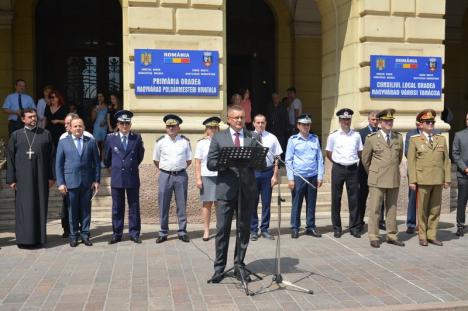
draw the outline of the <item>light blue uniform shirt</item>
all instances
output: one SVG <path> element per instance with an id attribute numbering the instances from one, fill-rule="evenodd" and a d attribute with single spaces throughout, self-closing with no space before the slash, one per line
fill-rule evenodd
<path id="1" fill-rule="evenodd" d="M 289 167 L 293 168 L 296 172 L 304 177 L 310 177 L 317 176 L 317 180 L 323 180 L 324 168 L 324 163 L 319 140 L 315 134 L 309 134 L 308 139 L 303 138 L 299 133 L 290 137 L 287 144 L 285 161 L 287 165 L 287 174 L 288 180 L 294 180 L 294 172 Z"/>
<path id="2" fill-rule="evenodd" d="M 19 109 L 18 96 L 20 94 L 15 92 L 7 96 L 2 107 L 4 109 L 8 109 L 14 111 L 18 111 Z M 21 101 L 23 109 L 30 108 L 36 108 L 35 104 L 31 96 L 23 93 L 21 95 Z M 16 121 L 18 117 L 17 115 L 11 114 L 8 116 L 8 120 Z"/>

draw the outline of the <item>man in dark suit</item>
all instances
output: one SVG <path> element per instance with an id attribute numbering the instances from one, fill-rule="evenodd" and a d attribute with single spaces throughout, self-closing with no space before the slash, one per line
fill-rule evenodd
<path id="1" fill-rule="evenodd" d="M 59 141 L 56 157 L 56 173 L 58 189 L 63 194 L 68 192 L 69 202 L 68 207 L 69 211 L 70 231 L 69 238 L 71 247 L 76 247 L 78 244 L 78 235 L 81 235 L 82 242 L 87 246 L 92 246 L 89 236 L 91 213 L 91 201 L 93 193 L 98 191 L 100 179 L 100 163 L 99 154 L 95 140 L 89 137 L 83 135 L 84 127 L 83 119 L 76 118 L 71 121 L 71 135 Z"/>
<path id="2" fill-rule="evenodd" d="M 460 237 L 464 236 L 465 218 L 466 207 L 468 199 L 468 112 L 465 116 L 466 128 L 456 133 L 454 138 L 453 145 L 452 153 L 454 162 L 457 166 L 458 197 L 457 200 L 457 230 L 456 235 L 460 236 Z"/>
<path id="3" fill-rule="evenodd" d="M 140 234 L 141 226 L 139 196 L 140 181 L 139 176 L 139 165 L 143 159 L 145 150 L 141 136 L 130 131 L 131 127 L 131 120 L 133 113 L 127 110 L 122 110 L 115 113 L 115 117 L 119 131 L 108 135 L 106 139 L 105 148 L 104 162 L 106 166 L 111 168 L 112 217 L 113 234 L 109 244 L 114 244 L 120 242 L 122 238 L 124 226 L 125 206 L 125 191 L 127 195 L 129 217 L 129 230 L 130 240 L 136 243 L 141 243 Z"/>
<path id="4" fill-rule="evenodd" d="M 223 274 L 226 264 L 232 220 L 234 211 L 238 212 L 238 227 L 240 231 L 239 246 L 237 244 L 235 250 L 234 259 L 236 265 L 244 266 L 244 260 L 250 236 L 250 222 L 253 209 L 255 209 L 255 203 L 258 196 L 254 168 L 218 168 L 218 157 L 223 147 L 260 147 L 258 143 L 252 138 L 251 133 L 244 128 L 245 120 L 245 112 L 242 107 L 235 105 L 228 108 L 228 118 L 229 128 L 220 132 L 216 133 L 212 139 L 208 155 L 207 166 L 210 171 L 218 171 L 216 194 L 218 202 L 218 206 L 216 210 L 217 228 L 216 241 L 216 258 L 214 262 L 214 268 L 215 272 L 211 280 L 214 283 L 218 283 L 224 278 Z M 237 211 L 239 190 L 241 193 L 241 200 L 242 202 L 241 211 Z M 242 271 L 235 271 L 237 277 Z M 250 277 L 248 275 L 245 279 L 249 281 Z M 237 257 L 237 252 L 239 248 L 239 257 Z"/>
<path id="5" fill-rule="evenodd" d="M 369 192 L 368 181 L 368 175 L 362 164 L 360 160 L 359 169 L 359 185 L 358 206 L 360 218 L 360 229 L 362 232 L 364 225 L 364 220 L 366 208 L 366 204 Z M 364 128 L 359 131 L 361 138 L 362 144 L 364 145 L 368 135 L 377 131 L 378 131 L 378 121 L 377 114 L 380 112 L 373 110 L 368 113 L 368 125 Z M 382 204 L 380 216 L 379 223 L 379 228 L 385 230 L 385 226 L 383 206 Z"/>

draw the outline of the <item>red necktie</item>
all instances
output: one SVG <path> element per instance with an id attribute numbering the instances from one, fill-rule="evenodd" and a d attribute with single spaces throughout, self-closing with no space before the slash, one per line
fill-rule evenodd
<path id="1" fill-rule="evenodd" d="M 235 147 L 240 147 L 240 137 L 239 139 L 240 133 L 236 132 L 235 134 L 234 132 L 235 138 L 234 143 Z"/>

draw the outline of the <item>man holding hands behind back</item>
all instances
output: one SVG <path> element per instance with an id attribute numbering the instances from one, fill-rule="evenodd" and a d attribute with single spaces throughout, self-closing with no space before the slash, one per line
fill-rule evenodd
<path id="1" fill-rule="evenodd" d="M 216 239 L 216 258 L 214 262 L 214 274 L 210 281 L 213 283 L 220 283 L 224 277 L 223 274 L 226 264 L 232 220 L 234 212 L 240 212 L 238 216 L 238 227 L 240 231 L 239 248 L 236 246 L 234 257 L 235 264 L 244 266 L 244 260 L 249 241 L 252 210 L 255 209 L 255 204 L 258 193 L 255 175 L 253 168 L 218 168 L 218 157 L 221 151 L 225 147 L 260 147 L 259 145 L 244 128 L 245 118 L 245 112 L 241 106 L 233 105 L 228 108 L 228 120 L 229 128 L 215 134 L 211 142 L 208 157 L 207 166 L 210 171 L 218 171 L 216 194 L 216 198 L 218 201 L 218 206 L 216 210 L 217 228 Z M 242 210 L 238 211 L 238 199 L 239 191 L 241 192 Z M 237 252 L 238 248 L 240 252 L 239 257 L 240 262 L 237 262 Z M 235 271 L 236 277 L 240 275 L 241 271 Z M 250 281 L 250 276 L 245 276 L 246 281 Z"/>

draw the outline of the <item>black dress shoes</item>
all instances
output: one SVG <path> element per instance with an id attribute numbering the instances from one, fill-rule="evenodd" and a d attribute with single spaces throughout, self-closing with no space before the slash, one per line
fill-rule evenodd
<path id="1" fill-rule="evenodd" d="M 250 236 L 250 240 L 253 241 L 257 241 L 258 239 L 258 234 L 256 232 L 252 232 Z"/>
<path id="2" fill-rule="evenodd" d="M 156 244 L 159 244 L 164 242 L 167 241 L 167 236 L 158 236 L 158 238 L 156 240 Z"/>
<path id="3" fill-rule="evenodd" d="M 82 239 L 82 243 L 87 246 L 91 246 L 94 244 L 88 239 Z"/>
<path id="4" fill-rule="evenodd" d="M 242 272 L 243 274 L 243 278 L 246 283 L 248 283 L 252 281 L 252 280 L 249 273 L 244 270 L 243 269 L 241 273 L 239 269 L 235 269 L 234 273 L 234 277 L 240 281 L 242 281 L 241 274 Z"/>
<path id="5" fill-rule="evenodd" d="M 460 227 L 457 229 L 456 235 L 460 237 L 464 236 L 464 228 Z"/>
<path id="6" fill-rule="evenodd" d="M 114 244 L 120 242 L 121 240 L 120 238 L 112 237 L 110 241 L 109 240 L 108 244 Z"/>
<path id="7" fill-rule="evenodd" d="M 64 232 L 62 235 L 62 238 L 68 238 L 69 237 L 69 233 L 68 232 Z"/>
<path id="8" fill-rule="evenodd" d="M 315 228 L 313 228 L 306 231 L 307 236 L 308 235 L 313 236 L 319 238 L 323 235 Z"/>
<path id="9" fill-rule="evenodd" d="M 385 231 L 386 230 L 386 226 L 385 222 L 380 222 L 379 224 L 379 228 L 380 230 L 384 230 Z"/>
<path id="10" fill-rule="evenodd" d="M 78 241 L 74 240 L 69 242 L 71 248 L 72 247 L 77 247 L 78 245 Z"/>
<path id="11" fill-rule="evenodd" d="M 139 237 L 130 237 L 130 240 L 134 242 L 134 243 L 141 244 L 142 242 L 141 238 Z"/>
<path id="12" fill-rule="evenodd" d="M 361 235 L 359 231 L 353 231 L 355 232 L 350 232 L 350 234 L 356 238 L 361 238 Z"/>
<path id="13" fill-rule="evenodd" d="M 411 227 L 409 227 L 406 229 L 406 233 L 409 234 L 414 234 L 415 232 L 415 228 Z"/>
<path id="14" fill-rule="evenodd" d="M 180 236 L 177 238 L 183 242 L 187 243 L 191 241 L 190 240 L 187 234 L 185 234 Z"/>
<path id="15" fill-rule="evenodd" d="M 334 237 L 336 238 L 340 238 L 342 234 L 342 231 L 340 230 L 334 230 Z"/>
<path id="16" fill-rule="evenodd" d="M 219 272 L 215 272 L 210 280 L 208 280 L 208 283 L 220 283 L 224 278 L 224 274 Z"/>
<path id="17" fill-rule="evenodd" d="M 291 238 L 293 239 L 297 239 L 299 236 L 299 232 L 296 230 L 292 230 L 291 233 Z"/>
<path id="18" fill-rule="evenodd" d="M 376 240 L 372 240 L 374 241 L 370 241 L 370 246 L 374 248 L 380 248 L 380 241 Z"/>
<path id="19" fill-rule="evenodd" d="M 392 244 L 397 246 L 404 247 L 405 245 L 405 243 L 404 242 L 397 239 L 396 240 L 394 239 L 388 239 L 387 242 L 388 244 Z"/>

